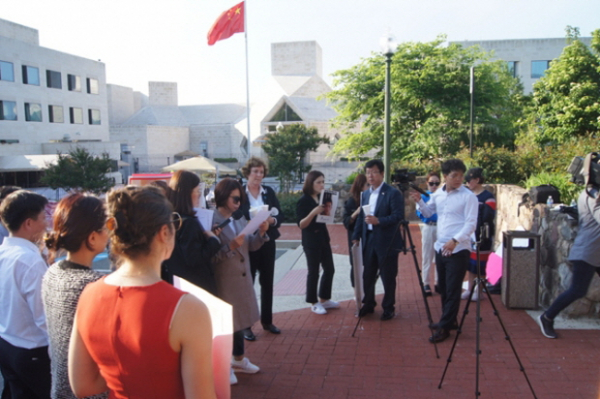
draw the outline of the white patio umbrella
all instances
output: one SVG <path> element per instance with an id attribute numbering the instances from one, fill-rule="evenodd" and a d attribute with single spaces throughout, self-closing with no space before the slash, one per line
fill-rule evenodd
<path id="1" fill-rule="evenodd" d="M 166 166 L 161 169 L 164 171 L 168 171 L 187 170 L 196 172 L 222 175 L 227 174 L 235 176 L 236 174 L 236 170 L 202 156 L 197 156 Z"/>

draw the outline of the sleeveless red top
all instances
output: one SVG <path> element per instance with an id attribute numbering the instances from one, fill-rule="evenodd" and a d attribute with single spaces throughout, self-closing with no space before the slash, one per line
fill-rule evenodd
<path id="1" fill-rule="evenodd" d="M 169 329 L 173 314 L 184 292 L 163 281 L 148 286 L 130 287 L 123 287 L 106 284 L 103 278 L 86 286 L 79 300 L 77 321 L 80 334 L 93 359 L 97 363 L 110 391 L 109 398 L 125 398 L 129 399 L 142 398 L 184 398 L 183 383 L 181 374 L 180 353 L 173 351 L 169 343 Z"/>

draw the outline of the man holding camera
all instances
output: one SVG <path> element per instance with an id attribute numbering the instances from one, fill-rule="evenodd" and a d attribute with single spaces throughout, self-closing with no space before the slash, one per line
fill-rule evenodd
<path id="1" fill-rule="evenodd" d="M 538 321 L 543 335 L 549 338 L 558 338 L 554 328 L 554 318 L 564 309 L 576 300 L 585 296 L 595 272 L 600 276 L 600 186 L 599 182 L 600 176 L 596 176 L 597 167 L 600 162 L 600 158 L 595 152 L 586 156 L 584 163 L 584 183 L 586 187 L 579 196 L 577 203 L 579 230 L 569 254 L 568 259 L 573 267 L 571 286 L 566 291 L 559 295 L 546 311 L 538 317 Z"/>
<path id="2" fill-rule="evenodd" d="M 438 285 L 440 290 L 442 303 L 442 315 L 439 322 L 432 326 L 435 330 L 434 334 L 429 338 L 430 343 L 441 342 L 450 336 L 449 330 L 457 328 L 457 315 L 459 310 L 462 284 L 470 259 L 471 237 L 476 227 L 478 215 L 478 201 L 476 196 L 463 185 L 466 166 L 460 159 L 450 159 L 441 164 L 441 168 L 445 181 L 444 186 L 436 191 L 427 203 L 423 201 L 419 193 L 411 190 L 410 196 L 417 203 L 417 207 L 422 214 L 427 217 L 437 213 L 438 217 L 437 226 L 437 239 L 434 245 L 436 253 L 436 269 L 438 273 Z"/>
<path id="3" fill-rule="evenodd" d="M 384 295 L 382 303 L 383 313 L 380 319 L 384 321 L 392 319 L 395 315 L 395 302 L 396 280 L 398 269 L 398 254 L 402 246 L 399 224 L 404 218 L 404 201 L 400 191 L 383 182 L 384 165 L 381 160 L 375 159 L 367 162 L 365 166 L 365 172 L 370 188 L 362 193 L 361 200 L 361 211 L 356 221 L 352 239 L 355 245 L 362 238 L 364 271 L 363 276 L 364 294 L 363 305 L 359 313 L 360 318 L 373 312 L 376 305 L 375 296 L 375 287 L 378 270 L 384 287 Z M 368 205 L 369 211 L 365 214 L 365 205 Z"/>

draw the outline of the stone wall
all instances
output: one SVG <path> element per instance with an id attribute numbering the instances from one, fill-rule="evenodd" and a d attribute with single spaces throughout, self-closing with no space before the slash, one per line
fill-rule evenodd
<path id="1" fill-rule="evenodd" d="M 568 216 L 557 211 L 551 211 L 543 204 L 522 203 L 523 195 L 528 192 L 520 187 L 509 185 L 491 185 L 487 188 L 496 194 L 498 210 L 497 217 L 496 245 L 501 245 L 502 231 L 513 230 L 524 230 L 540 234 L 540 260 L 539 303 L 542 308 L 547 308 L 557 296 L 570 286 L 572 276 L 571 267 L 566 259 L 577 233 L 577 221 L 568 218 Z M 575 302 L 560 314 L 566 317 L 600 317 L 600 279 L 596 274 L 585 298 Z"/>

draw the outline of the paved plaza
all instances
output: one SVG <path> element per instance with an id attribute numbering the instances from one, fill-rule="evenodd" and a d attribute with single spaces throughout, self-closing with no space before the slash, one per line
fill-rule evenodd
<path id="1" fill-rule="evenodd" d="M 262 368 L 257 375 L 238 374 L 239 384 L 232 387 L 232 398 L 257 399 L 261 398 L 286 399 L 415 398 L 475 398 L 476 366 L 475 303 L 471 305 L 442 386 L 438 388 L 455 335 L 438 345 L 440 358 L 436 358 L 434 346 L 428 342 L 427 317 L 411 255 L 400 255 L 397 297 L 397 316 L 390 321 L 380 322 L 381 308 L 362 320 L 354 336 L 356 305 L 350 285 L 346 233 L 342 225 L 329 225 L 336 268 L 333 299 L 341 301 L 341 307 L 323 316 L 312 314 L 304 301 L 305 261 L 301 248 L 285 253 L 277 262 L 274 323 L 282 330 L 282 335 L 272 335 L 261 330 L 259 322 L 253 327 L 258 340 L 246 343 L 246 352 L 251 361 Z M 542 336 L 538 326 L 528 312 L 521 310 L 506 310 L 498 295 L 493 299 L 538 398 L 598 399 L 600 390 L 600 329 L 561 329 L 561 323 L 556 323 L 560 339 L 551 340 Z M 486 298 L 481 303 L 481 316 L 479 389 L 482 398 L 533 398 L 531 391 L 489 302 Z M 282 226 L 282 240 L 300 240 L 300 232 L 296 225 Z M 439 295 L 435 295 L 428 299 L 433 318 L 437 322 L 441 308 Z M 410 227 L 420 263 L 420 232 L 416 224 Z M 579 328 L 589 328 L 589 324 Z"/>

